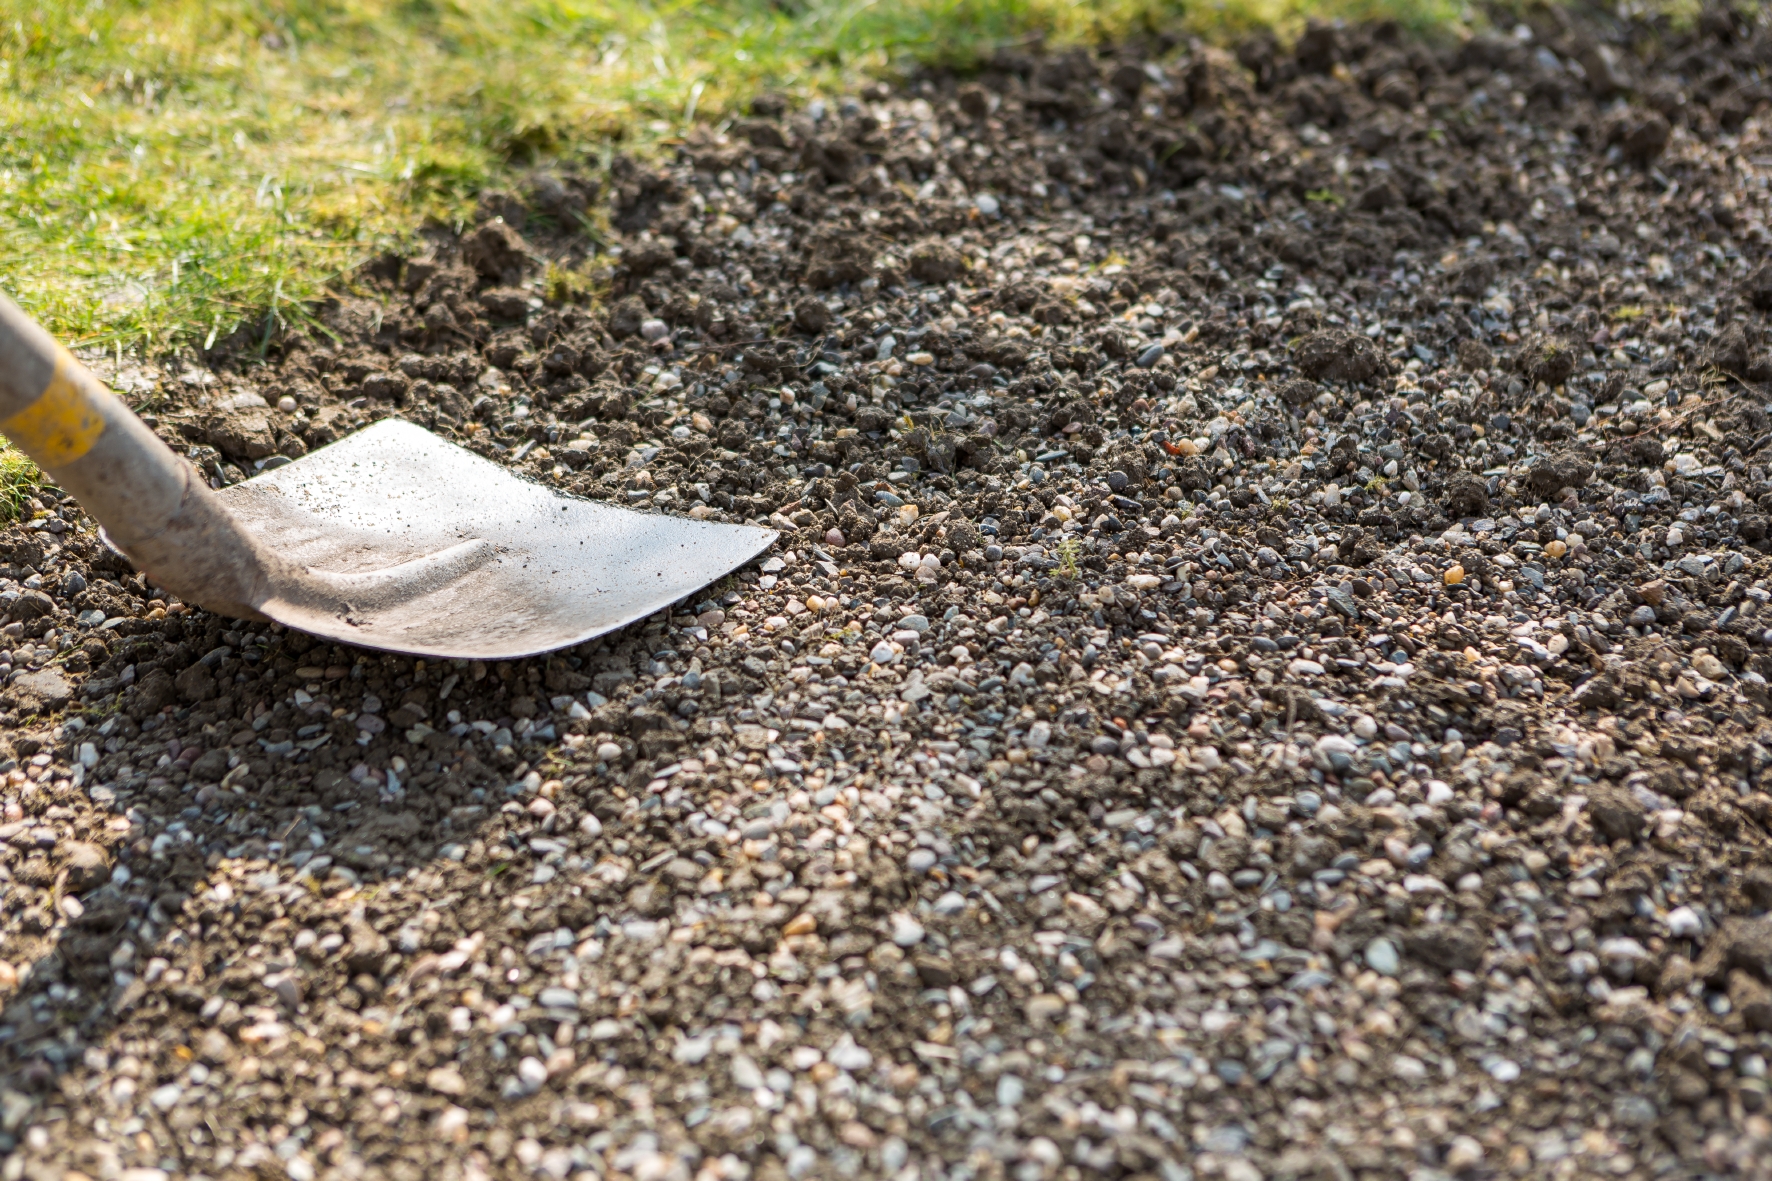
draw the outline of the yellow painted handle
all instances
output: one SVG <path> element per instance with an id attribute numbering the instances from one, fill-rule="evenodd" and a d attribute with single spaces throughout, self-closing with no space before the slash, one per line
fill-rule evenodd
<path id="1" fill-rule="evenodd" d="M 106 413 L 99 399 L 109 397 L 63 347 L 56 345 L 54 369 L 47 387 L 30 405 L 0 421 L 0 430 L 44 469 L 54 470 L 83 458 L 93 447 L 106 430 Z"/>
<path id="2" fill-rule="evenodd" d="M 131 410 L 10 300 L 0 294 L 0 430 L 103 526 L 106 538 L 157 583 L 189 602 L 237 617 L 255 618 L 268 593 L 265 570 L 278 558 L 261 552 L 186 461 L 171 451 Z"/>

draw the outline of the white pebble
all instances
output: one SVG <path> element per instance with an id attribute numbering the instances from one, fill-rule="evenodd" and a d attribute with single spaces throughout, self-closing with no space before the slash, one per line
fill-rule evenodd
<path id="1" fill-rule="evenodd" d="M 1667 913 L 1666 921 L 1671 937 L 1686 939 L 1699 937 L 1703 930 L 1703 921 L 1699 914 L 1690 906 L 1680 906 Z"/>
<path id="2" fill-rule="evenodd" d="M 922 942 L 925 936 L 925 928 L 908 914 L 899 913 L 892 916 L 891 925 L 891 937 L 893 942 L 900 947 L 907 948 L 915 946 Z"/>
<path id="3" fill-rule="evenodd" d="M 684 1038 L 673 1050 L 673 1059 L 681 1065 L 698 1065 L 707 1058 L 713 1047 L 713 1035 L 703 1035 L 698 1037 Z"/>
<path id="4" fill-rule="evenodd" d="M 828 1061 L 839 1069 L 851 1072 L 865 1071 L 872 1064 L 872 1056 L 869 1051 L 857 1045 L 850 1035 L 846 1035 L 825 1054 Z"/>
<path id="5" fill-rule="evenodd" d="M 966 901 L 963 895 L 955 891 L 949 891 L 941 896 L 934 904 L 935 912 L 946 917 L 962 913 L 966 908 Z"/>

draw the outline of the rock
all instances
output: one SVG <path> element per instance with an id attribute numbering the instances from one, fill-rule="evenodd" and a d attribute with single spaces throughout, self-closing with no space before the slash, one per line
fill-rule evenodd
<path id="1" fill-rule="evenodd" d="M 1447 516 L 1456 519 L 1484 516 L 1488 509 L 1487 481 L 1470 473 L 1460 473 L 1448 480 L 1445 496 L 1445 511 Z"/>
<path id="2" fill-rule="evenodd" d="M 66 706 L 72 697 L 72 686 L 60 671 L 52 668 L 18 675 L 11 683 L 10 694 L 18 703 L 19 708 L 26 712 L 52 712 Z"/>
<path id="3" fill-rule="evenodd" d="M 675 259 L 675 252 L 669 244 L 655 240 L 635 244 L 622 255 L 623 266 L 634 276 L 641 277 L 652 275 L 670 266 Z"/>
<path id="4" fill-rule="evenodd" d="M 1294 56 L 1300 70 L 1307 73 L 1328 73 L 1342 58 L 1340 32 L 1335 25 L 1313 19 L 1295 43 Z"/>
<path id="5" fill-rule="evenodd" d="M 794 314 L 795 324 L 800 330 L 814 335 L 824 332 L 832 322 L 833 318 L 828 306 L 821 300 L 809 297 L 801 300 L 795 305 Z"/>
<path id="6" fill-rule="evenodd" d="M 627 903 L 636 913 L 646 918 L 662 918 L 671 911 L 673 904 L 673 889 L 669 884 L 658 880 L 644 882 L 630 890 L 627 895 Z"/>
<path id="7" fill-rule="evenodd" d="M 1494 366 L 1494 357 L 1492 351 L 1483 343 L 1473 340 L 1464 340 L 1459 342 L 1456 352 L 1459 366 L 1466 371 L 1488 370 Z"/>
<path id="8" fill-rule="evenodd" d="M 1584 48 L 1579 58 L 1587 77 L 1588 88 L 1595 98 L 1603 101 L 1629 89 L 1631 85 L 1628 69 L 1629 56 L 1612 46 L 1594 41 Z"/>
<path id="9" fill-rule="evenodd" d="M 223 748 L 214 748 L 205 752 L 191 763 L 190 770 L 192 778 L 200 782 L 208 783 L 217 782 L 225 776 L 229 768 L 229 752 Z"/>
<path id="10" fill-rule="evenodd" d="M 234 460 L 251 462 L 277 454 L 277 434 L 265 410 L 238 410 L 208 419 L 206 430 L 207 441 L 224 455 Z"/>
<path id="11" fill-rule="evenodd" d="M 1762 1032 L 1772 1032 L 1772 988 L 1740 968 L 1729 971 L 1727 992 L 1733 1008 L 1740 1015 L 1744 1025 L 1750 1030 Z"/>
<path id="12" fill-rule="evenodd" d="M 1542 383 L 1554 387 L 1562 384 L 1574 373 L 1577 354 L 1575 345 L 1570 341 L 1554 336 L 1535 334 L 1523 344 L 1514 357 L 1514 367 L 1532 384 Z"/>
<path id="13" fill-rule="evenodd" d="M 345 963 L 353 974 L 362 973 L 379 977 L 391 947 L 390 941 L 361 918 L 355 918 L 348 925 Z"/>
<path id="14" fill-rule="evenodd" d="M 1445 1162 L 1446 1168 L 1455 1175 L 1469 1172 L 1481 1164 L 1484 1158 L 1484 1150 L 1480 1142 L 1468 1135 L 1460 1135 L 1453 1140 L 1446 1153 Z"/>
<path id="15" fill-rule="evenodd" d="M 1667 1083 L 1671 1094 L 1676 1102 L 1686 1106 L 1694 1106 L 1708 1098 L 1711 1090 L 1710 1082 L 1705 1076 L 1688 1067 L 1676 1065 L 1666 1072 Z"/>
<path id="16" fill-rule="evenodd" d="M 1705 921 L 1699 917 L 1699 913 L 1688 906 L 1677 906 L 1666 913 L 1667 934 L 1678 940 L 1694 940 L 1705 933 Z"/>
<path id="17" fill-rule="evenodd" d="M 452 1066 L 441 1066 L 432 1069 L 426 1074 L 425 1081 L 427 1087 L 435 1093 L 452 1097 L 459 1097 L 467 1093 L 467 1082 L 458 1069 Z"/>
<path id="18" fill-rule="evenodd" d="M 1655 468 L 1661 466 L 1666 457 L 1666 451 L 1661 441 L 1651 435 L 1642 435 L 1631 441 L 1628 448 L 1628 453 L 1632 461 L 1640 466 Z"/>
<path id="19" fill-rule="evenodd" d="M 85 893 L 104 885 L 110 880 L 112 872 L 108 853 L 102 846 L 82 841 L 71 841 L 63 844 L 60 848 L 62 868 L 65 873 L 68 888 L 76 893 Z"/>
<path id="20" fill-rule="evenodd" d="M 1772 909 L 1772 866 L 1759 865 L 1749 868 L 1742 879 L 1742 890 L 1753 906 L 1762 909 Z"/>
<path id="21" fill-rule="evenodd" d="M 1772 310 L 1772 261 L 1765 261 L 1753 268 L 1741 283 L 1741 292 L 1754 307 L 1763 311 Z"/>
<path id="22" fill-rule="evenodd" d="M 1694 966 L 1684 955 L 1673 954 L 1668 956 L 1663 966 L 1656 985 L 1658 993 L 1663 996 L 1674 996 L 1684 992 L 1695 978 Z"/>
<path id="23" fill-rule="evenodd" d="M 1635 840 L 1647 825 L 1647 816 L 1643 807 L 1631 794 L 1621 789 L 1596 784 L 1588 790 L 1587 809 L 1597 831 L 1607 840 Z"/>
<path id="24" fill-rule="evenodd" d="M 1276 391 L 1279 397 L 1289 405 L 1299 407 L 1307 406 L 1314 402 L 1321 390 L 1314 382 L 1295 378 L 1282 383 Z"/>
<path id="25" fill-rule="evenodd" d="M 177 690 L 172 676 L 163 669 L 156 668 L 152 670 L 137 684 L 133 698 L 128 703 L 128 713 L 138 721 L 157 713 L 177 699 Z"/>
<path id="26" fill-rule="evenodd" d="M 913 964 L 923 985 L 929 988 L 947 988 L 954 980 L 952 965 L 947 961 L 932 955 L 918 955 L 913 958 Z"/>
<path id="27" fill-rule="evenodd" d="M 868 1050 L 856 1044 L 852 1036 L 845 1034 L 826 1054 L 826 1059 L 841 1071 L 858 1072 L 867 1070 L 873 1064 L 873 1056 Z"/>
<path id="28" fill-rule="evenodd" d="M 174 682 L 181 698 L 187 703 L 195 704 L 211 700 L 216 696 L 216 685 L 215 680 L 208 667 L 200 663 L 191 665 L 179 673 Z"/>
<path id="29" fill-rule="evenodd" d="M 490 288 L 480 293 L 479 302 L 489 317 L 495 320 L 520 322 L 526 319 L 529 311 L 529 294 L 519 288 Z"/>
<path id="30" fill-rule="evenodd" d="M 1355 199 L 1354 207 L 1366 212 L 1380 213 L 1403 204 L 1404 199 L 1396 184 L 1387 177 L 1381 176 L 1365 186 Z M 1330 376 L 1329 380 L 1342 380 Z"/>
<path id="31" fill-rule="evenodd" d="M 918 247 L 910 254 L 910 274 L 920 281 L 939 284 L 948 282 L 961 274 L 964 269 L 964 262 L 958 251 L 942 242 L 931 242 Z"/>
<path id="32" fill-rule="evenodd" d="M 900 948 L 911 948 L 921 943 L 925 936 L 925 930 L 923 926 L 908 915 L 900 913 L 892 916 L 891 925 L 891 941 Z"/>
<path id="33" fill-rule="evenodd" d="M 1601 129 L 1606 141 L 1617 145 L 1626 157 L 1636 163 L 1645 164 L 1660 156 L 1670 137 L 1671 127 L 1667 119 L 1658 112 L 1633 106 L 1622 109 L 1606 120 Z"/>
<path id="34" fill-rule="evenodd" d="M 1755 918 L 1725 917 L 1705 945 L 1703 953 L 1694 967 L 1695 975 L 1708 982 L 1718 982 L 1730 969 L 1741 969 L 1764 981 L 1772 984 L 1772 914 Z"/>
<path id="35" fill-rule="evenodd" d="M 639 335 L 643 322 L 648 318 L 646 306 L 638 296 L 629 296 L 617 302 L 609 312 L 608 327 L 610 334 L 619 340 Z"/>
<path id="36" fill-rule="evenodd" d="M 1482 933 L 1473 926 L 1453 923 L 1438 923 L 1425 926 L 1404 935 L 1404 949 L 1412 957 L 1446 971 L 1473 971 L 1481 966 L 1485 941 Z"/>
<path id="37" fill-rule="evenodd" d="M 1553 499 L 1562 488 L 1569 487 L 1579 489 L 1585 486 L 1593 471 L 1592 463 L 1575 455 L 1564 454 L 1559 456 L 1542 458 L 1534 462 L 1529 471 L 1527 482 L 1532 493 L 1542 499 Z"/>
<path id="38" fill-rule="evenodd" d="M 1367 966 L 1384 976 L 1395 977 L 1400 970 L 1401 960 L 1395 944 L 1387 938 L 1379 938 L 1371 941 L 1365 948 L 1364 957 Z"/>
<path id="39" fill-rule="evenodd" d="M 1305 338 L 1295 349 L 1294 362 L 1306 375 L 1314 379 L 1346 383 L 1362 383 L 1382 374 L 1386 371 L 1386 362 L 1372 341 L 1362 334 L 1339 330 L 1322 330 Z"/>
<path id="40" fill-rule="evenodd" d="M 486 222 L 467 235 L 461 242 L 462 259 L 485 281 L 505 286 L 518 284 L 529 264 L 529 248 L 517 231 L 501 219 Z"/>
<path id="41" fill-rule="evenodd" d="M 853 234 L 826 230 L 816 232 L 809 246 L 805 283 L 813 289 L 823 289 L 860 281 L 868 276 L 874 256 L 866 243 Z M 819 151 L 827 170 L 837 154 L 829 150 L 837 144 L 820 145 Z M 811 149 L 816 140 L 806 146 Z"/>
<path id="42" fill-rule="evenodd" d="M 52 614 L 56 608 L 55 600 L 40 590 L 26 590 L 20 594 L 7 613 L 8 620 L 29 622 Z"/>

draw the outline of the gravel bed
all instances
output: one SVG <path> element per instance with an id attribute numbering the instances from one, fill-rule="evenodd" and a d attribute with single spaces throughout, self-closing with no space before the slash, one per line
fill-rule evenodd
<path id="1" fill-rule="evenodd" d="M 997 58 L 971 78 L 931 77 L 801 109 L 765 97 L 747 119 L 690 134 L 668 161 L 538 173 L 520 192 L 485 194 L 477 226 L 427 229 L 421 253 L 378 260 L 302 334 L 170 362 L 93 363 L 219 486 L 397 414 L 574 494 L 783 531 L 767 559 L 641 625 L 551 658 L 491 665 L 389 658 L 160 599 L 52 489 L 0 540 L 5 729 L 0 795 L 0 1177 L 158 1181 L 174 1176 L 719 1179 L 1384 1178 L 1771 1176 L 1772 928 L 1768 417 L 1766 32 L 1715 9 L 1692 30 L 1552 18 L 1440 47 L 1380 27 L 1312 29 L 1287 53 L 1272 42 Z"/>

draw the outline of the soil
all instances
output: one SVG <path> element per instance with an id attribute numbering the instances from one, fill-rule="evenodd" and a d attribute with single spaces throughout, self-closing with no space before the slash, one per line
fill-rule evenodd
<path id="1" fill-rule="evenodd" d="M 1768 516 L 1767 30 L 1717 8 L 1690 29 L 1548 16 L 1451 46 L 1411 42 L 1392 27 L 1312 28 L 1293 49 L 1158 44 L 1067 56 L 1003 53 L 971 77 L 934 76 L 799 110 L 765 97 L 748 119 L 690 135 L 667 161 L 539 172 L 521 191 L 486 194 L 476 226 L 427 230 L 422 254 L 377 260 L 300 335 L 101 371 L 218 485 L 299 456 L 375 419 L 400 414 L 556 487 L 650 511 L 773 524 L 784 536 L 768 559 L 641 625 L 550 658 L 493 665 L 393 659 L 162 599 L 51 489 L 0 540 L 6 675 L 0 830 L 0 1175 L 138 1181 L 188 1176 L 915 1179 L 1767 1176 L 1772 1153 L 1772 834 Z"/>

